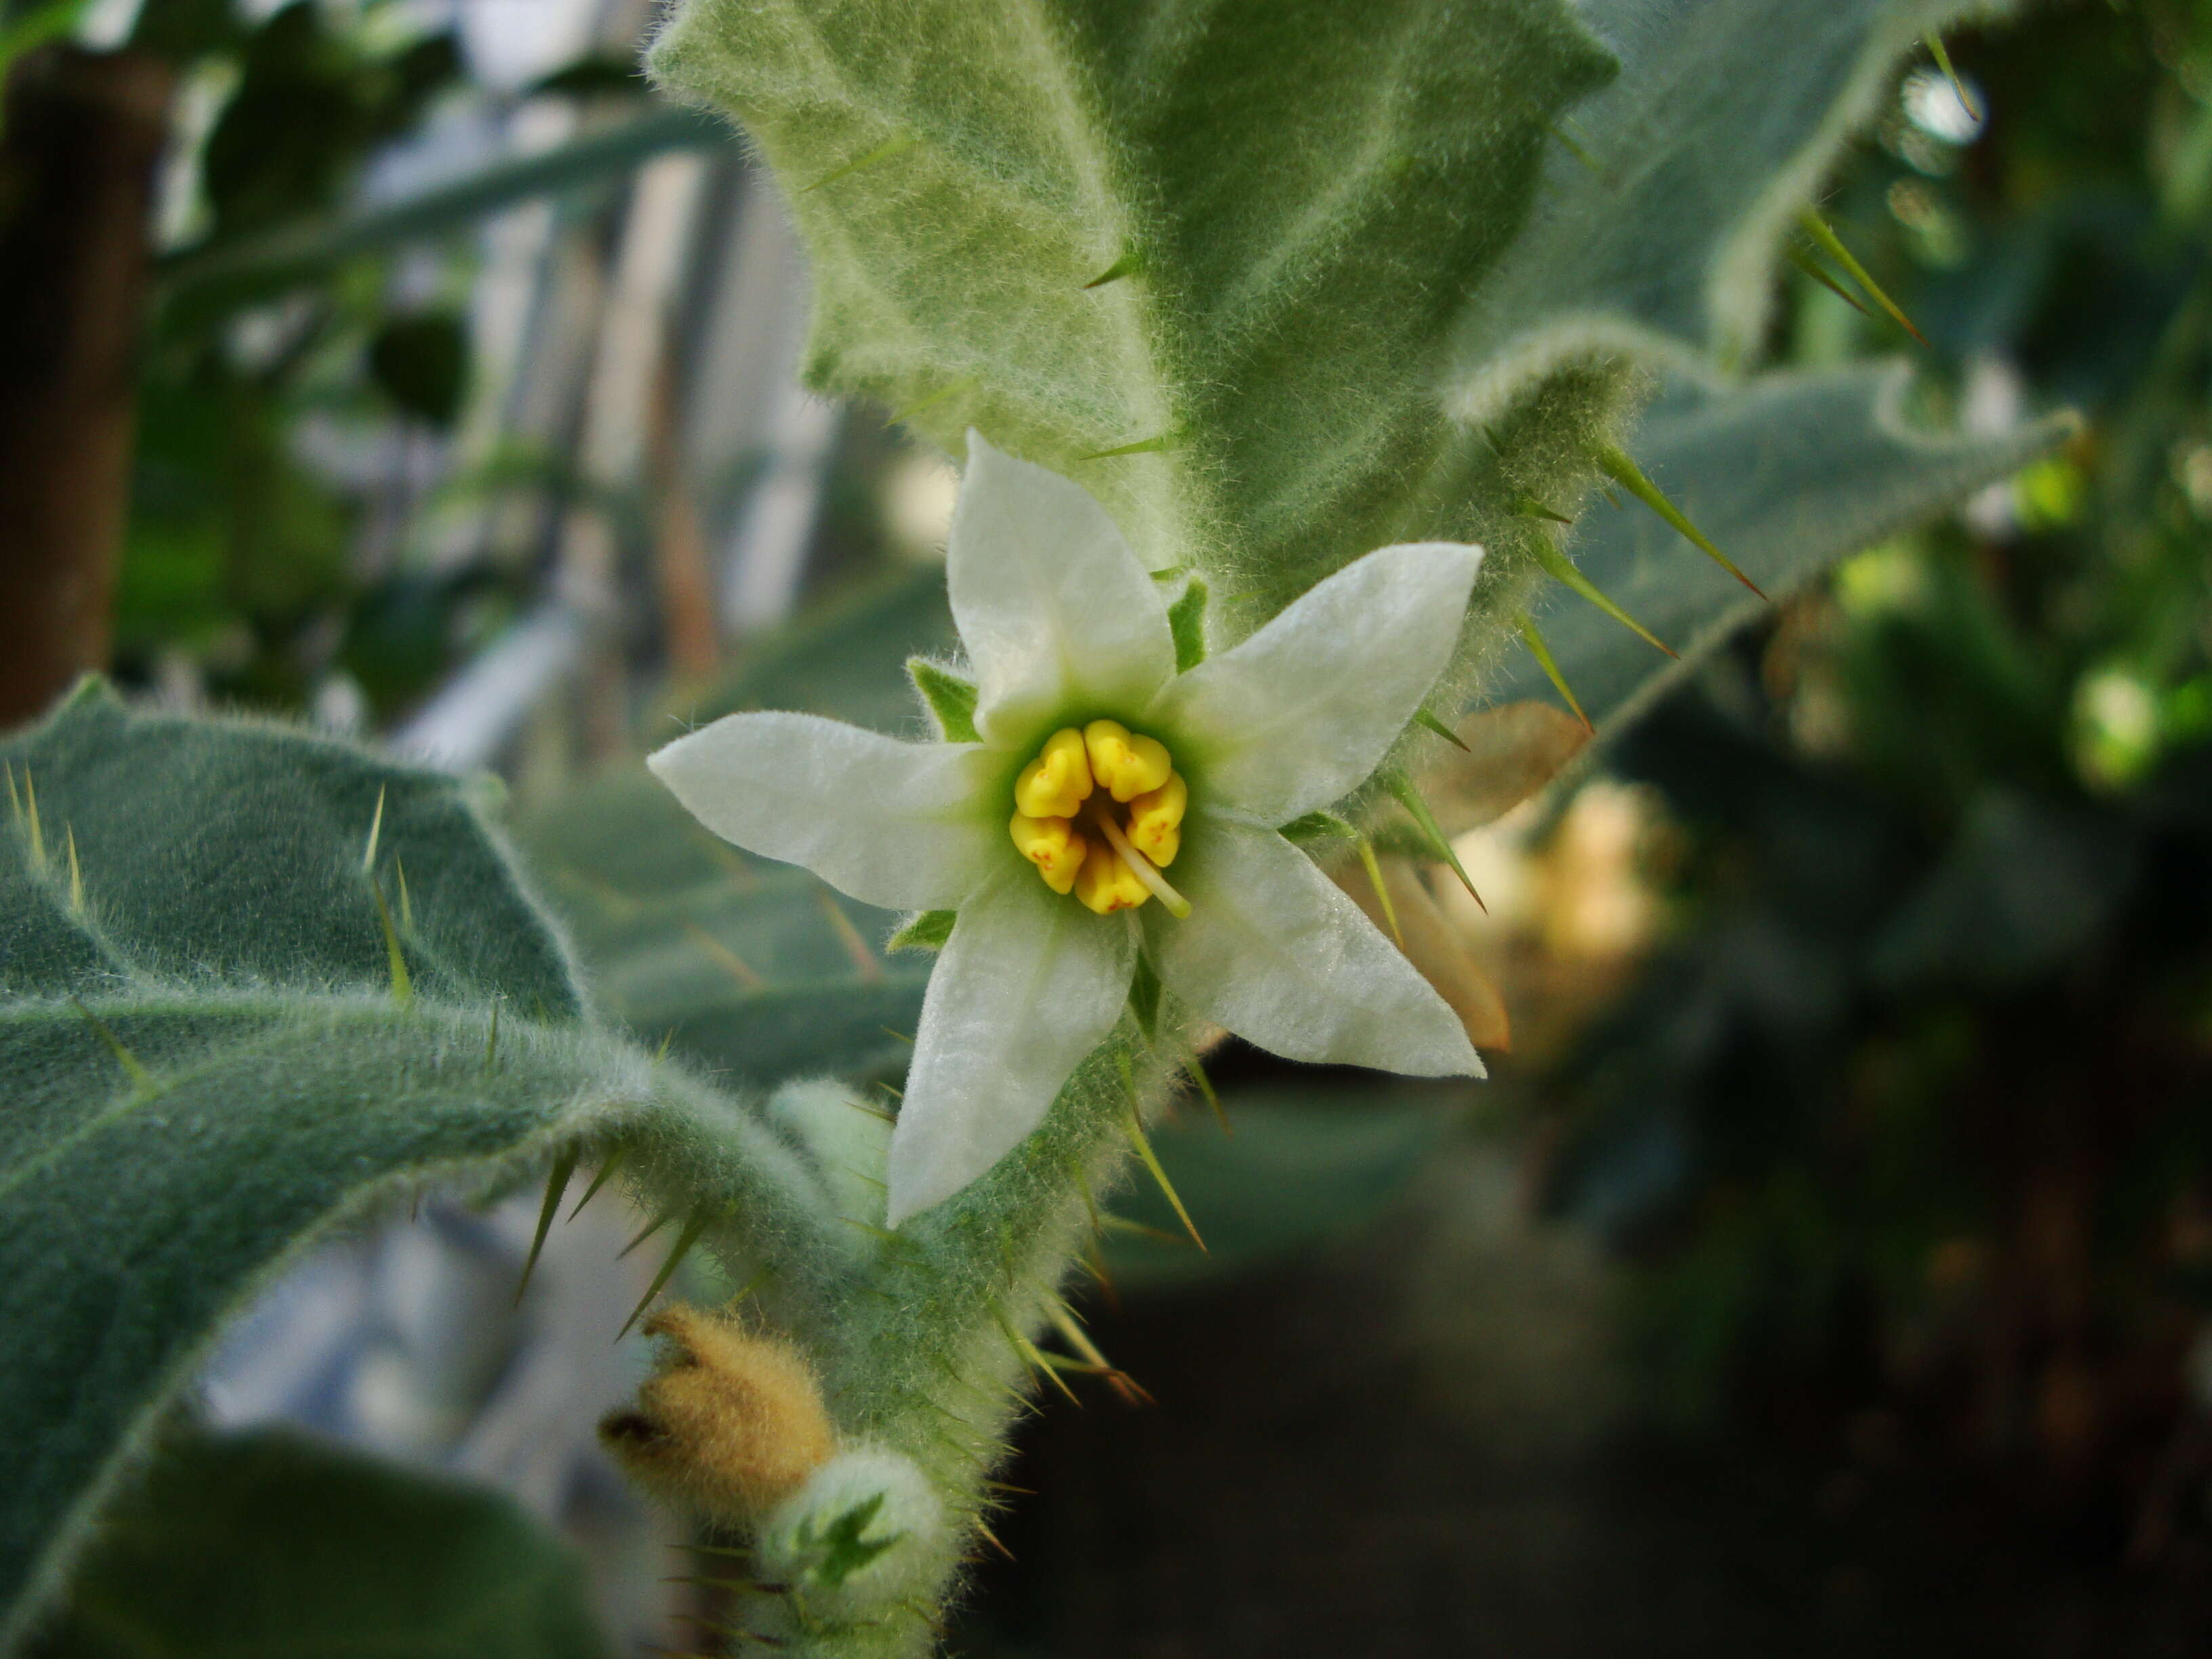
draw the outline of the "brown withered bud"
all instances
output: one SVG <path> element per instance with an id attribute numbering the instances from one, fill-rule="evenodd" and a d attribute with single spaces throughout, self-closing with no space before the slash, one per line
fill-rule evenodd
<path id="1" fill-rule="evenodd" d="M 1331 872 L 1340 886 L 1386 936 L 1395 936 L 1407 958 L 1461 1018 L 1470 1042 L 1480 1051 L 1510 1052 L 1510 1020 L 1498 989 L 1455 925 L 1437 903 L 1415 864 L 1406 857 L 1388 854 L 1378 860 L 1378 871 L 1390 901 L 1388 908 L 1362 866 L 1354 862 Z"/>
<path id="2" fill-rule="evenodd" d="M 1491 706 L 1471 714 L 1458 723 L 1455 732 L 1466 752 L 1433 752 L 1420 785 L 1443 832 L 1452 837 L 1495 821 L 1548 785 L 1582 751 L 1589 735 L 1576 719 L 1546 703 L 1527 701 Z"/>
<path id="3" fill-rule="evenodd" d="M 797 1349 L 783 1340 L 746 1332 L 733 1319 L 681 1304 L 656 1313 L 642 1328 L 663 1341 L 656 1370 L 640 1389 L 635 1404 L 610 1413 L 599 1425 L 601 1441 L 626 1472 L 650 1490 L 723 1522 L 750 1523 L 794 1491 L 835 1452 L 836 1439 L 814 1370 Z"/>

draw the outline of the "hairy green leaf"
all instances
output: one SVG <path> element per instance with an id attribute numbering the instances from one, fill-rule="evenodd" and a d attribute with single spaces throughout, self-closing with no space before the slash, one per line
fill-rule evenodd
<path id="1" fill-rule="evenodd" d="M 1776 601 L 1786 598 L 1846 554 L 1925 522 L 1977 489 L 2013 473 L 2074 429 L 2069 416 L 2040 422 L 2000 439 L 1939 437 L 1913 428 L 1904 408 L 1909 377 L 1902 363 L 1765 377 L 1730 395 L 1682 388 L 1656 404 L 1637 434 L 1636 451 L 1647 474 Z M 1540 617 L 1543 635 L 1578 702 L 1601 730 L 1624 723 L 1677 678 L 1701 653 L 1769 607 L 1716 565 L 1684 551 L 1677 533 L 1638 503 L 1592 504 L 1573 532 L 1577 562 L 1598 586 L 1683 656 L 1672 662 L 1594 608 L 1565 595 Z M 1534 657 L 1516 652 L 1491 688 L 1497 699 L 1559 698 Z"/>
<path id="2" fill-rule="evenodd" d="M 1748 365 L 1767 315 L 1771 275 L 1792 224 L 1853 128 L 1871 117 L 1899 62 L 1929 29 L 1991 5 L 1957 0 L 1841 0 L 1814 6 L 1751 0 L 1588 0 L 1580 15 L 1620 60 L 1619 78 L 1573 110 L 1565 144 L 1546 156 L 1536 213 L 1468 307 L 1454 335 L 1449 373 L 1455 409 L 1467 420 L 1487 421 L 1512 404 L 1535 374 L 1599 349 L 1694 373 Z"/>
<path id="3" fill-rule="evenodd" d="M 214 1656 L 345 1654 L 362 1659 L 597 1659 L 609 1651 L 583 1594 L 583 1563 L 506 1497 L 408 1471 L 283 1430 L 264 1430 L 228 1437 L 179 1437 L 124 1496 L 74 1577 L 60 1615 L 31 1645 L 35 1659 L 214 1659 Z"/>
<path id="4" fill-rule="evenodd" d="M 1452 690 L 1465 694 L 1498 662 L 1553 554 L 1550 523 L 1580 507 L 1659 365 L 1715 385 L 1749 358 L 1790 224 L 1906 49 L 1962 9 L 1952 0 L 1849 0 L 1814 15 L 1774 0 L 1389 0 L 1384 5 L 1054 0 L 879 6 L 791 0 L 684 0 L 655 51 L 665 82 L 736 112 L 781 175 L 811 247 L 818 289 L 809 371 L 819 384 L 875 395 L 956 453 L 967 426 L 1079 480 L 1106 502 L 1150 563 L 1205 568 L 1231 641 L 1328 571 L 1383 543 L 1432 536 L 1482 542 L 1490 551 Z M 1923 465 L 1905 485 L 1856 468 L 1834 521 L 1872 522 L 1930 479 Z M 1702 597 L 1709 571 L 1694 549 L 1669 544 L 1652 581 Z M 1783 518 L 1797 477 L 1784 471 L 1738 481 L 1748 510 Z M 1642 678 L 1641 644 L 1612 640 L 1613 672 Z M 1595 586 L 1665 637 L 1657 619 L 1601 579 Z M 2005 439 L 1983 457 L 1991 469 L 2021 449 Z"/>
<path id="5" fill-rule="evenodd" d="M 663 34 L 653 61 L 665 80 L 735 109 L 781 175 L 812 250 L 818 301 L 809 360 L 816 379 L 877 397 L 957 453 L 967 426 L 1079 480 L 1107 502 L 1152 564 L 1206 561 L 1263 611 L 1355 555 L 1394 538 L 1406 510 L 1401 486 L 1457 443 L 1434 394 L 1443 343 L 1465 294 L 1502 255 L 1529 210 L 1553 118 L 1611 75 L 1611 61 L 1559 0 L 1386 0 L 1372 5 L 1122 3 L 1118 0 L 942 0 L 891 8 L 692 0 Z"/>
<path id="6" fill-rule="evenodd" d="M 798 1253 L 830 1224 L 808 1219 L 807 1177 L 766 1126 L 597 1028 L 586 1015 L 566 951 L 461 785 L 279 727 L 132 713 L 97 688 L 80 692 L 45 724 L 0 744 L 10 799 L 0 834 L 0 1643 L 22 1626 L 145 1426 L 240 1301 L 320 1231 L 445 1173 L 509 1180 L 553 1146 L 649 1133 L 639 1178 L 716 1194 Z"/>

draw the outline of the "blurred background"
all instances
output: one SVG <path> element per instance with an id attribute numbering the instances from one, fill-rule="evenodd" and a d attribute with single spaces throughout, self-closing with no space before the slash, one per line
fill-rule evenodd
<path id="1" fill-rule="evenodd" d="M 1231 1047 L 1212 1061 L 1237 1137 L 1200 1116 L 1161 1139 L 1212 1253 L 1174 1247 L 1165 1205 L 1133 1194 L 1086 1304 L 1098 1341 L 1158 1402 L 1050 1401 L 1024 1426 L 1001 1555 L 980 1562 L 956 1650 L 1002 1656 L 1595 1655 L 1746 1651 L 2168 1655 L 2212 1646 L 2212 7 L 2190 0 L 2071 0 L 1948 42 L 1966 95 L 1924 59 L 1838 173 L 1823 211 L 1933 343 L 1926 349 L 1793 273 L 1771 347 L 1807 365 L 1911 349 L 1946 417 L 1989 430 L 2064 403 L 2089 417 L 2080 441 L 1923 533 L 1866 551 L 1742 638 L 1559 787 L 1459 842 L 1489 908 L 1433 895 L 1504 1000 L 1514 1035 L 1480 1089 L 1431 1088 L 1291 1067 Z M 948 642 L 939 569 L 954 475 L 878 409 L 817 400 L 794 381 L 805 276 L 774 187 L 718 120 L 659 102 L 634 72 L 650 0 L 8 0 L 0 17 L 0 724 L 31 718 L 87 666 L 171 708 L 264 710 L 507 783 L 510 817 L 617 1018 L 754 1081 L 815 1040 L 753 994 L 833 974 L 878 988 L 886 1024 L 918 997 L 917 968 L 880 958 L 884 920 L 743 865 L 671 817 L 644 846 L 639 752 L 689 720 L 752 705 L 808 708 L 899 730 L 904 655 Z M 582 1547 L 597 1614 L 626 1651 L 699 1646 L 674 1526 L 632 1501 L 592 1449 L 591 1423 L 640 1373 L 636 1340 L 607 1344 L 656 1267 L 612 1194 L 554 1232 L 525 1298 L 513 1295 L 538 1205 L 429 1192 L 407 1213 L 328 1246 L 269 1294 L 210 1364 L 196 1409 L 226 1427 L 278 1422 L 500 1486 Z M 641 906 L 682 904 L 681 927 L 644 938 Z"/>

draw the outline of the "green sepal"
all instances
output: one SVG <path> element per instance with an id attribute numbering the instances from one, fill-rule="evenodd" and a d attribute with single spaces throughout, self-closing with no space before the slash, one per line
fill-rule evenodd
<path id="1" fill-rule="evenodd" d="M 1358 834 L 1352 825 L 1340 817 L 1325 811 L 1316 811 L 1304 815 L 1279 828 L 1278 833 L 1294 843 L 1307 843 L 1337 839 L 1352 839 Z"/>
<path id="2" fill-rule="evenodd" d="M 817 1534 L 814 1532 L 811 1517 L 801 1524 L 799 1540 L 802 1547 L 820 1550 L 820 1559 L 810 1568 L 810 1576 L 835 1589 L 899 1542 L 906 1534 L 900 1531 L 876 1540 L 865 1535 L 884 1503 L 884 1493 L 875 1493 L 836 1517 Z"/>
<path id="3" fill-rule="evenodd" d="M 1139 951 L 1127 1000 L 1140 1029 L 1148 1041 L 1156 1037 L 1162 989 L 1162 983 L 1154 967 L 1144 953 Z"/>
<path id="4" fill-rule="evenodd" d="M 942 948 L 951 937 L 957 918 L 957 912 L 948 909 L 918 911 L 886 940 L 884 949 L 886 953 L 910 950 L 935 950 Z"/>
<path id="5" fill-rule="evenodd" d="M 1168 609 L 1168 618 L 1175 647 L 1177 673 L 1187 672 L 1205 659 L 1206 653 L 1204 628 L 1208 591 L 1203 579 L 1193 577 L 1180 597 Z"/>
<path id="6" fill-rule="evenodd" d="M 906 672 L 935 720 L 944 739 L 951 742 L 976 742 L 981 740 L 975 720 L 978 693 L 975 684 L 927 657 L 916 656 L 908 659 Z"/>

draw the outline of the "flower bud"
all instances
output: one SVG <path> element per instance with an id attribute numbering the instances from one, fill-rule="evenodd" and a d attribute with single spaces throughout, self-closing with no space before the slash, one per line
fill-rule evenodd
<path id="1" fill-rule="evenodd" d="M 799 1488 L 835 1452 L 835 1437 L 813 1368 L 794 1346 L 781 1340 L 746 1332 L 732 1318 L 678 1304 L 653 1316 L 642 1328 L 664 1341 L 655 1373 L 640 1389 L 635 1405 L 608 1413 L 599 1425 L 601 1442 L 626 1471 L 641 1485 L 719 1521 L 749 1524 Z"/>
<path id="2" fill-rule="evenodd" d="M 769 1581 L 789 1585 L 809 1607 L 843 1618 L 860 1616 L 908 1596 L 927 1594 L 941 1556 L 947 1521 L 944 1505 L 919 1468 L 910 1459 L 889 1449 L 861 1446 L 842 1453 L 820 1468 L 762 1522 L 758 1536 L 756 1569 Z"/>

